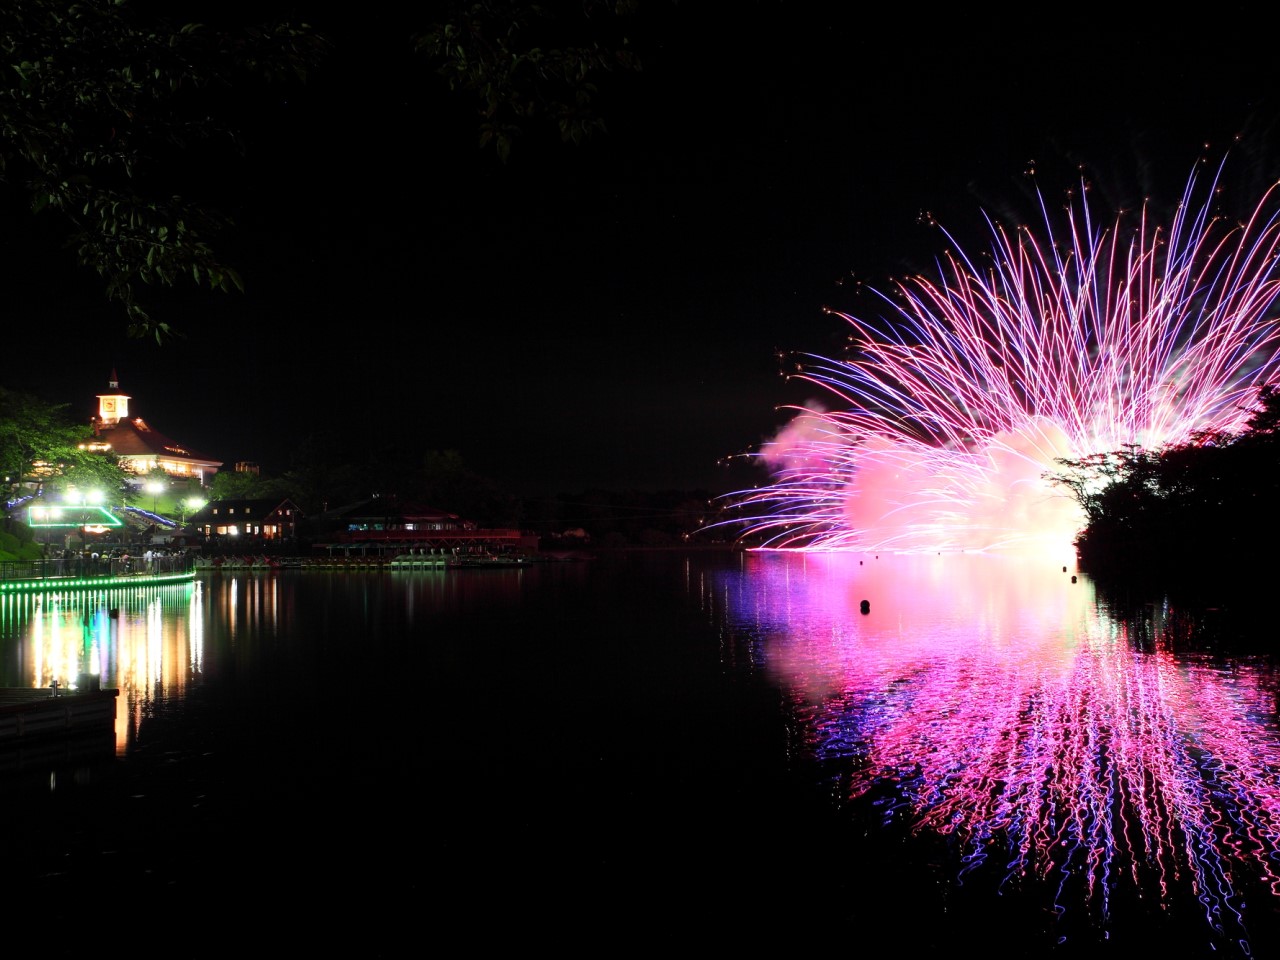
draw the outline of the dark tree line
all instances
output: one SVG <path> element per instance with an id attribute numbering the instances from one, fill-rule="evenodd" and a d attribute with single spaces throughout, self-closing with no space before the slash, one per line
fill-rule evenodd
<path id="1" fill-rule="evenodd" d="M 474 470 L 456 450 L 427 449 L 391 441 L 373 442 L 357 459 L 322 435 L 303 438 L 289 455 L 287 469 L 275 475 L 224 470 L 215 474 L 207 494 L 211 500 L 291 498 L 308 518 L 376 497 L 443 510 L 482 527 L 519 528 L 571 547 L 643 546 L 657 547 L 685 545 L 692 534 L 705 526 L 714 512 L 712 493 L 700 490 L 630 491 L 590 490 L 526 498 Z M 94 451 L 88 444 L 93 435 L 88 425 L 74 422 L 66 404 L 52 404 L 0 386 L 0 489 L 8 506 L 0 514 L 11 525 L 22 518 L 21 502 L 38 493 L 58 502 L 71 490 L 103 492 L 112 505 L 136 500 L 138 477 L 124 471 L 119 458 Z"/>
<path id="2" fill-rule="evenodd" d="M 1268 386 L 1260 391 L 1256 407 L 1242 433 L 1203 433 L 1186 443 L 1152 451 L 1132 446 L 1075 460 L 1059 459 L 1060 471 L 1049 478 L 1069 490 L 1085 512 L 1086 525 L 1075 542 L 1083 569 L 1106 578 L 1200 584 L 1219 593 L 1265 589 L 1271 547 L 1280 529 L 1280 387 Z"/>

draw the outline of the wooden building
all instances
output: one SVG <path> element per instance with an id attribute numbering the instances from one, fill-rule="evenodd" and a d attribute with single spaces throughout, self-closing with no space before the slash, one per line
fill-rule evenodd
<path id="1" fill-rule="evenodd" d="M 250 499 L 218 500 L 210 502 L 190 518 L 190 524 L 205 535 L 207 540 L 222 538 L 240 538 L 272 542 L 297 540 L 302 513 L 291 499 L 270 498 L 266 499 Z"/>

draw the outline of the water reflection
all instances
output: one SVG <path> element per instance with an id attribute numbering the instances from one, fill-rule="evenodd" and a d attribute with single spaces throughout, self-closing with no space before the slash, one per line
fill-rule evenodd
<path id="1" fill-rule="evenodd" d="M 1046 890 L 1052 915 L 1105 932 L 1119 916 L 1117 902 L 1148 899 L 1165 907 L 1181 900 L 1200 913 L 1217 940 L 1249 952 L 1245 907 L 1251 893 L 1273 910 L 1280 885 L 1276 848 L 1280 830 L 1280 740 L 1276 719 L 1277 669 L 1269 659 L 1216 657 L 1179 649 L 1186 623 L 1165 607 L 1150 607 L 1138 623 L 1115 615 L 1084 576 L 1018 559 L 977 556 L 756 555 L 716 586 L 735 634 L 787 693 L 809 757 L 835 772 L 850 803 L 874 804 L 884 822 L 942 838 L 955 855 L 955 882 L 987 882 L 998 893 Z"/>
<path id="2" fill-rule="evenodd" d="M 48 688 L 55 680 L 63 687 L 75 687 L 91 676 L 103 687 L 118 688 L 116 723 L 116 753 L 122 756 L 135 739 L 142 720 L 160 700 L 180 698 L 202 670 L 204 635 L 203 585 L 199 583 L 108 590 L 94 590 L 0 595 L 0 649 L 5 657 L 0 666 L 0 686 Z"/>

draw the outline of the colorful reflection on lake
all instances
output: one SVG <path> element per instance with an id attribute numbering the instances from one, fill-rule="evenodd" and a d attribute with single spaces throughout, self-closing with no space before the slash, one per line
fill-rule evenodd
<path id="1" fill-rule="evenodd" d="M 76 688 L 88 675 L 105 688 L 117 688 L 116 753 L 122 756 L 135 737 L 144 716 L 160 702 L 180 698 L 202 671 L 204 652 L 204 592 L 202 583 L 103 590 L 78 590 L 4 594 L 0 599 L 0 686 L 45 688 L 56 682 L 64 689 Z"/>
<path id="2" fill-rule="evenodd" d="M 0 597 L 0 686 L 44 687 L 90 674 L 118 690 L 115 775 L 92 778 L 83 813 L 56 822 L 95 824 L 103 857 L 131 844 L 139 851 L 132 876 L 180 891 L 222 874 L 199 866 L 280 838 L 298 804 L 320 805 L 350 848 L 376 853 L 383 892 L 402 890 L 403 842 L 424 860 L 442 853 L 414 829 L 425 796 L 493 850 L 481 858 L 466 844 L 444 850 L 455 872 L 484 871 L 495 856 L 527 863 L 529 882 L 501 906 L 539 916 L 560 910 L 565 889 L 541 884 L 544 864 L 567 858 L 584 866 L 571 894 L 620 925 L 663 908 L 724 932 L 701 900 L 712 887 L 770 904 L 777 930 L 875 921 L 907 899 L 935 949 L 976 936 L 1002 956 L 1046 956 L 1045 946 L 1114 946 L 1200 957 L 1280 955 L 1280 729 L 1275 712 L 1280 681 L 1272 656 L 1227 654 L 1204 639 L 1216 629 L 1206 615 L 1163 604 L 1118 611 L 1083 574 L 1019 557 L 692 553 L 654 551 L 508 572 L 220 575 L 185 585 Z M 315 863 L 310 820 L 299 820 L 286 844 L 301 864 L 290 882 L 345 889 Z M 43 839 L 30 875 L 72 881 L 65 850 L 48 866 Z M 166 868 L 172 824 L 198 823 Z M 656 893 L 650 872 L 656 859 L 681 866 Z M 768 913 L 751 909 L 740 926 L 753 941 Z M 146 797 L 147 817 L 97 817 L 102 809 L 131 810 Z M 76 875 L 86 893 L 99 889 L 93 860 Z M 368 843 L 368 824 L 379 824 L 383 843 Z M 83 846 L 70 830 L 66 850 Z"/>
<path id="3" fill-rule="evenodd" d="M 1274 912 L 1280 890 L 1280 784 L 1280 726 L 1276 723 L 1277 671 L 1270 658 L 1213 656 L 1178 649 L 1193 627 L 1168 606 L 1149 606 L 1136 619 L 1116 616 L 1083 575 L 1027 559 L 972 555 L 911 556 L 753 554 L 715 585 L 735 635 L 750 639 L 751 655 L 785 690 L 810 759 L 833 770 L 848 803 L 875 803 L 886 826 L 896 822 L 944 838 L 954 854 L 956 883 L 989 882 L 998 894 L 1043 887 L 1053 914 L 1106 934 L 1121 900 L 1195 901 L 1214 941 L 1249 953 L 1248 907 Z"/>

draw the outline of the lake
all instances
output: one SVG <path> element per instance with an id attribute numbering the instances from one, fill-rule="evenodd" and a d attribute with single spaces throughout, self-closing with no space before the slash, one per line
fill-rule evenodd
<path id="1" fill-rule="evenodd" d="M 0 686 L 37 686 L 90 671 L 120 690 L 114 742 L 95 754 L 34 762 L 0 780 L 10 831 L 3 843 L 11 924 L 50 938 L 49 951 L 69 955 L 100 941 L 197 957 L 241 947 L 348 949 L 379 957 L 435 941 L 504 950 L 535 945 L 570 951 L 681 945 L 941 949 L 975 945 L 1011 956 L 1052 957 L 1166 949 L 1181 957 L 1280 956 L 1279 674 L 1249 618 L 1142 597 L 1117 598 L 1061 562 L 995 556 L 633 552 L 491 570 L 249 572 L 204 574 L 192 585 L 0 598 Z"/>

